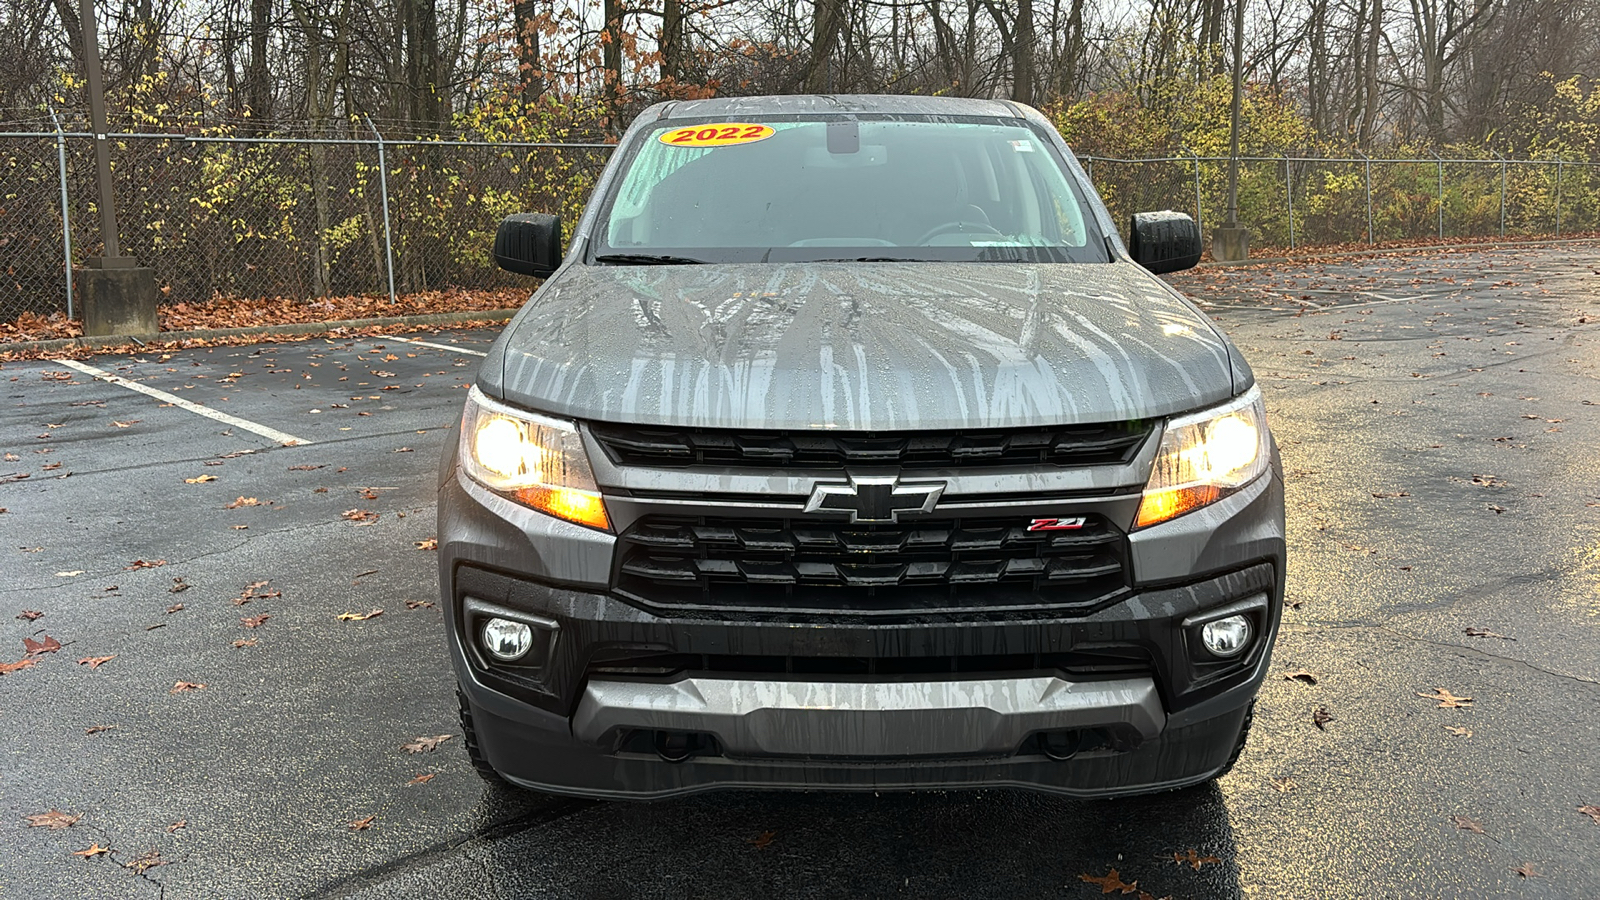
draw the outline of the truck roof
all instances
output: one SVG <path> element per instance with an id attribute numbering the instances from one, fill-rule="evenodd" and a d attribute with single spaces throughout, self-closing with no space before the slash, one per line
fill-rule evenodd
<path id="1" fill-rule="evenodd" d="M 703 117 L 730 117 L 807 113 L 903 113 L 933 115 L 995 116 L 1011 118 L 1026 118 L 1024 107 L 1003 100 L 905 95 L 873 95 L 830 94 L 826 95 L 778 95 L 716 98 L 687 101 L 670 101 L 654 105 L 639 118 L 654 121 Z"/>

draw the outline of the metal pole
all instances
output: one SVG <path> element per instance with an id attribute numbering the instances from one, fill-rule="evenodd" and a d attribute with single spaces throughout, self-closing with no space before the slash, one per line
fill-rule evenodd
<path id="1" fill-rule="evenodd" d="M 1371 160 L 1365 153 L 1358 149 L 1354 151 L 1365 160 L 1365 181 L 1367 225 L 1367 235 L 1369 246 L 1375 245 L 1375 238 L 1372 195 Z"/>
<path id="2" fill-rule="evenodd" d="M 1201 187 L 1200 160 L 1197 154 L 1188 147 L 1180 145 L 1181 149 L 1193 156 L 1194 168 L 1195 208 L 1196 212 L 1195 216 L 1197 232 L 1204 235 L 1202 210 Z"/>
<path id="3" fill-rule="evenodd" d="M 1286 184 L 1286 192 L 1288 215 L 1289 239 L 1291 251 L 1296 248 L 1295 225 L 1293 203 L 1293 193 L 1292 164 L 1290 158 L 1284 157 Z"/>
<path id="4" fill-rule="evenodd" d="M 380 188 L 384 229 L 387 277 L 389 299 L 392 304 L 397 302 L 394 278 L 394 266 L 390 220 L 390 211 L 387 187 L 385 144 L 380 132 L 376 128 L 368 116 L 364 116 L 369 128 L 376 137 L 380 175 Z"/>
<path id="5" fill-rule="evenodd" d="M 1561 233 L 1562 180 L 1563 165 L 1563 161 L 1559 159 L 1557 161 L 1555 209 L 1555 234 L 1558 239 Z"/>
<path id="6" fill-rule="evenodd" d="M 1507 163 L 1504 157 L 1497 152 L 1491 151 L 1500 161 L 1501 176 L 1500 197 L 1500 224 L 1499 233 L 1501 238 L 1505 237 L 1507 197 Z"/>
<path id="7" fill-rule="evenodd" d="M 93 0 L 80 0 L 79 7 L 85 54 L 85 64 L 92 130 L 95 137 L 96 167 L 100 198 L 101 229 L 104 246 L 102 258 L 107 261 L 121 258 L 118 234 L 118 226 L 112 189 L 106 115 L 96 21 Z M 130 259 L 125 265 L 133 264 Z"/>
<path id="8" fill-rule="evenodd" d="M 69 320 L 75 316 L 72 259 L 71 232 L 65 144 L 65 138 L 60 124 L 53 107 L 47 107 L 55 129 L 58 154 L 58 168 L 59 172 L 64 250 L 64 267 L 66 290 L 66 309 Z"/>
<path id="9" fill-rule="evenodd" d="M 1429 153 L 1437 160 L 1437 235 L 1441 241 L 1444 236 L 1443 174 L 1444 163 L 1437 153 L 1430 149 Z"/>
<path id="10" fill-rule="evenodd" d="M 1092 186 L 1094 182 L 1094 157 L 1085 157 L 1088 178 Z"/>

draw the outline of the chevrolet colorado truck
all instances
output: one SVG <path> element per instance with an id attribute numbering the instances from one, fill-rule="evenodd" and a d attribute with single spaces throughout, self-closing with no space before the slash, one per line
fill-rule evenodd
<path id="1" fill-rule="evenodd" d="M 646 109 L 623 135 L 568 241 L 558 217 L 523 213 L 501 222 L 493 253 L 502 269 L 546 279 L 491 347 L 441 465 L 438 516 L 440 583 L 468 753 L 483 776 L 542 791 L 601 798 L 655 798 L 723 788 L 896 790 L 1010 785 L 1093 798 L 1183 788 L 1225 773 L 1243 748 L 1280 619 L 1285 573 L 1283 475 L 1251 368 L 1206 315 L 1155 276 L 1197 262 L 1201 236 L 1187 215 L 1135 214 L 1124 237 L 1053 125 L 1033 109 L 1005 101 L 889 96 L 799 96 L 666 102 Z"/>

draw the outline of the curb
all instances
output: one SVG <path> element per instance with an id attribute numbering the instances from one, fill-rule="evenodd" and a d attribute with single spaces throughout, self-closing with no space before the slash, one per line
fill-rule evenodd
<path id="1" fill-rule="evenodd" d="M 166 332 L 150 335 L 118 335 L 71 338 L 9 343 L 0 342 L 0 353 L 72 350 L 96 350 L 114 347 L 250 336 L 302 337 L 320 335 L 336 330 L 355 330 L 396 326 L 409 327 L 449 326 L 473 323 L 502 322 L 509 320 L 518 310 L 504 309 L 469 312 L 442 313 L 319 322 Z"/>
<path id="2" fill-rule="evenodd" d="M 1399 255 L 1418 253 L 1457 251 L 1479 251 L 1509 249 L 1524 247 L 1556 246 L 1600 243 L 1600 238 L 1594 237 L 1565 239 L 1501 241 L 1480 243 L 1397 247 L 1327 253 L 1315 253 L 1290 257 L 1266 257 L 1224 262 L 1210 260 L 1196 264 L 1196 268 L 1233 268 L 1261 265 L 1292 263 L 1307 263 L 1321 260 Z"/>

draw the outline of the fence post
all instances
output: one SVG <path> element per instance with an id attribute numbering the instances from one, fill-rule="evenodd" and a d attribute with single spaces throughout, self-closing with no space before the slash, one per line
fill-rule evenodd
<path id="1" fill-rule="evenodd" d="M 1369 246 L 1375 245 L 1375 238 L 1372 195 L 1371 158 L 1357 148 L 1355 152 L 1364 159 L 1366 200 L 1367 234 Z"/>
<path id="2" fill-rule="evenodd" d="M 1296 249 L 1295 225 L 1293 203 L 1292 161 L 1286 155 L 1284 159 L 1285 170 L 1290 250 Z"/>
<path id="3" fill-rule="evenodd" d="M 1501 183 L 1500 188 L 1500 220 L 1499 233 L 1502 239 L 1505 235 L 1507 199 L 1507 160 L 1497 152 L 1490 151 L 1500 162 Z"/>
<path id="4" fill-rule="evenodd" d="M 1091 156 L 1085 158 L 1087 175 L 1092 187 L 1094 183 L 1094 158 Z"/>
<path id="5" fill-rule="evenodd" d="M 1198 233 L 1204 235 L 1202 206 L 1200 160 L 1197 154 L 1186 146 L 1180 145 L 1181 149 L 1193 158 L 1194 170 L 1195 210 L 1196 210 L 1195 219 Z"/>
<path id="6" fill-rule="evenodd" d="M 1443 161 L 1436 152 L 1431 149 L 1427 152 L 1436 159 L 1437 167 L 1437 227 L 1438 239 L 1442 241 L 1444 234 L 1443 174 L 1444 165 Z"/>
<path id="7" fill-rule="evenodd" d="M 71 235 L 65 142 L 64 135 L 58 118 L 52 106 L 48 108 L 55 130 L 58 158 L 64 250 L 64 270 L 66 290 L 66 312 L 69 319 L 75 317 Z"/>
<path id="8" fill-rule="evenodd" d="M 397 302 L 395 287 L 389 199 L 387 189 L 387 173 L 385 143 L 381 134 L 373 124 L 369 116 L 364 116 L 366 123 L 376 138 L 380 176 L 380 188 L 384 234 L 388 292 L 391 305 Z"/>
<path id="9" fill-rule="evenodd" d="M 1558 158 L 1556 166 L 1555 223 L 1555 234 L 1558 239 L 1561 234 L 1562 180 L 1563 166 L 1563 160 Z"/>

